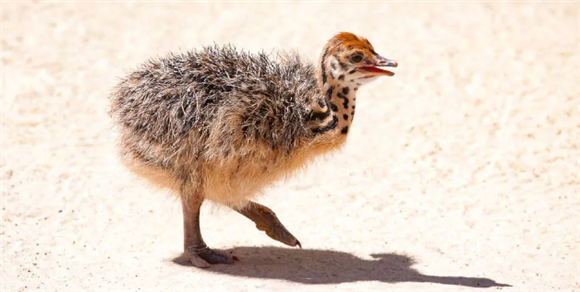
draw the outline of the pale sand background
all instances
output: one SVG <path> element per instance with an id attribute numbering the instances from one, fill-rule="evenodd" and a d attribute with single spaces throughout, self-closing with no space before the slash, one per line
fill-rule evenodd
<path id="1" fill-rule="evenodd" d="M 273 289 L 328 290 L 458 290 L 488 287 L 492 290 L 580 290 L 579 220 L 579 32 L 577 3 L 500 4 L 496 3 L 311 3 L 196 4 L 136 3 L 2 3 L 2 291 L 49 290 L 269 290 Z M 319 162 L 291 180 L 269 189 L 261 201 L 275 210 L 283 222 L 303 242 L 304 250 L 286 248 L 257 231 L 251 222 L 231 211 L 205 207 L 202 221 L 205 240 L 215 248 L 233 249 L 243 262 L 201 270 L 173 263 L 183 247 L 180 204 L 162 190 L 155 190 L 128 174 L 117 162 L 108 111 L 107 93 L 122 75 L 150 57 L 210 44 L 230 42 L 248 50 L 297 49 L 314 61 L 326 40 L 338 31 L 351 31 L 368 37 L 381 55 L 400 61 L 396 77 L 382 79 L 360 91 L 356 120 L 346 148 Z"/>

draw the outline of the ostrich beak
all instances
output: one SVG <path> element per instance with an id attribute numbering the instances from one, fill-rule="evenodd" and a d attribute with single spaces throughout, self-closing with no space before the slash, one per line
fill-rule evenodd
<path id="1" fill-rule="evenodd" d="M 381 56 L 377 56 L 377 58 L 378 62 L 377 62 L 376 66 L 382 66 L 393 67 L 397 67 L 398 65 L 398 63 L 396 61 L 387 59 Z"/>
<path id="2" fill-rule="evenodd" d="M 370 66 L 360 67 L 359 69 L 363 72 L 369 77 L 376 77 L 382 75 L 388 76 L 392 76 L 396 73 L 394 73 L 390 71 L 379 68 L 377 67 L 396 67 L 399 65 L 396 61 L 384 58 L 384 57 L 377 55 L 376 56 L 376 60 L 374 66 Z"/>

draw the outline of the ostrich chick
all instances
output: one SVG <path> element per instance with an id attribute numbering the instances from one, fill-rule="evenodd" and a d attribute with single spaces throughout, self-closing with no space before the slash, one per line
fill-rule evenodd
<path id="1" fill-rule="evenodd" d="M 315 157 L 340 147 L 345 141 L 355 114 L 356 93 L 359 87 L 381 76 L 393 76 L 392 72 L 377 67 L 382 66 L 396 67 L 397 63 L 378 55 L 368 40 L 350 33 L 342 32 L 330 39 L 325 46 L 316 67 L 303 61 L 297 54 L 281 54 L 275 58 L 263 53 L 257 54 L 236 51 L 232 46 L 211 46 L 199 51 L 171 55 L 165 58 L 150 61 L 124 79 L 113 91 L 111 114 L 119 130 L 122 159 L 129 169 L 157 185 L 169 188 L 180 195 L 184 219 L 184 254 L 196 267 L 207 267 L 211 264 L 233 262 L 237 257 L 211 249 L 205 244 L 200 231 L 200 208 L 205 199 L 230 207 L 253 221 L 258 229 L 266 232 L 268 236 L 289 246 L 301 246 L 299 241 L 285 228 L 271 209 L 249 200 L 264 188 L 283 176 L 303 166 Z"/>

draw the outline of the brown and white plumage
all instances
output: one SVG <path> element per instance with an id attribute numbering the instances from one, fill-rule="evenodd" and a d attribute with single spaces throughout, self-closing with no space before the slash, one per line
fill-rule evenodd
<path id="1" fill-rule="evenodd" d="M 232 207 L 256 222 L 272 237 L 290 245 L 300 244 L 281 224 L 270 209 L 248 200 L 272 182 L 302 166 L 315 156 L 337 148 L 344 143 L 354 116 L 357 88 L 378 76 L 393 74 L 375 67 L 381 65 L 396 66 L 395 62 L 387 60 L 377 55 L 368 41 L 349 33 L 341 33 L 332 38 L 325 47 L 316 67 L 305 62 L 297 54 L 283 54 L 273 57 L 263 53 L 253 54 L 237 51 L 233 46 L 207 47 L 200 51 L 169 55 L 165 58 L 150 61 L 124 79 L 116 88 L 112 96 L 111 113 L 120 132 L 120 143 L 124 160 L 131 170 L 159 185 L 171 188 L 180 194 L 184 207 L 186 241 L 185 252 L 196 266 L 204 266 L 209 262 L 231 262 L 232 258 L 204 248 L 197 251 L 204 241 L 196 234 L 193 220 L 188 228 L 188 218 L 198 216 L 199 207 L 205 198 Z"/>

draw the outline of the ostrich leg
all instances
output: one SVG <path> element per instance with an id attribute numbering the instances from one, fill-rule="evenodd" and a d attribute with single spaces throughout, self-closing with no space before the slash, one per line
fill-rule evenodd
<path id="1" fill-rule="evenodd" d="M 236 211 L 247 217 L 256 224 L 256 228 L 262 231 L 265 231 L 267 235 L 273 239 L 293 247 L 298 245 L 301 249 L 301 244 L 284 226 L 279 220 L 274 212 L 269 208 L 260 204 L 250 201 L 244 208 Z"/>
<path id="2" fill-rule="evenodd" d="M 196 191 L 197 192 L 186 193 L 182 192 L 181 198 L 184 218 L 184 253 L 188 260 L 195 266 L 201 268 L 208 268 L 212 264 L 216 264 L 221 263 L 226 264 L 230 264 L 234 262 L 234 260 L 238 260 L 235 256 L 215 251 L 209 248 L 203 240 L 200 229 L 200 209 L 204 199 L 200 193 Z"/>

